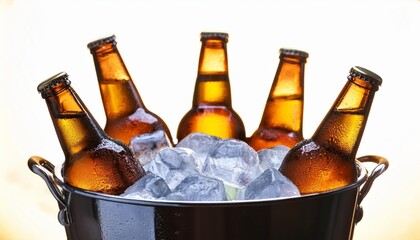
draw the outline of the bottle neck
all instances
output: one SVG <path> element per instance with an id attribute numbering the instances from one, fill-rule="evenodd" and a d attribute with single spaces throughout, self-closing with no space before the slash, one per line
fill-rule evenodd
<path id="1" fill-rule="evenodd" d="M 74 90 L 69 86 L 68 88 L 58 93 L 57 95 L 53 95 L 45 99 L 61 146 L 66 158 L 66 159 L 82 150 L 98 144 L 106 135 L 80 99 Z"/>
<path id="2" fill-rule="evenodd" d="M 141 98 L 131 78 L 120 54 L 115 44 L 111 43 L 107 43 L 97 47 L 96 49 L 92 49 L 91 51 L 95 65 L 97 75 L 104 108 L 108 120 L 120 118 L 121 117 L 130 115 L 135 112 L 139 108 L 145 108 Z"/>
<path id="3" fill-rule="evenodd" d="M 303 112 L 304 94 L 304 70 L 306 59 L 294 56 L 282 56 L 280 59 L 279 65 L 267 100 L 262 119 L 260 124 L 260 128 L 279 128 L 286 129 L 293 132 L 302 133 Z"/>
<path id="4" fill-rule="evenodd" d="M 194 93 L 193 106 L 206 106 L 206 105 L 231 107 L 231 94 L 228 69 L 226 42 L 220 39 L 208 39 L 203 41 L 201 49 L 196 83 Z"/>
<path id="5" fill-rule="evenodd" d="M 350 159 L 355 159 L 357 151 L 361 141 L 375 93 L 378 88 L 374 85 L 355 77 L 347 82 L 331 108 L 313 135 L 312 139 L 319 144 L 322 145 L 331 150 L 342 154 Z"/>

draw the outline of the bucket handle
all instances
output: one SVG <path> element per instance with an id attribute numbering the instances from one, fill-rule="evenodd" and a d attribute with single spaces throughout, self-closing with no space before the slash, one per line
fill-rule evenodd
<path id="1" fill-rule="evenodd" d="M 50 191 L 53 196 L 57 201 L 60 207 L 60 210 L 58 214 L 58 220 L 62 226 L 69 226 L 71 223 L 71 218 L 68 211 L 67 206 L 63 192 L 63 190 L 55 183 L 54 176 L 54 170 L 55 166 L 50 162 L 42 157 L 36 156 L 31 156 L 28 161 L 28 166 L 31 171 L 41 177 L 46 183 Z"/>
<path id="2" fill-rule="evenodd" d="M 357 160 L 363 163 L 368 162 L 376 163 L 377 165 L 368 176 L 366 181 L 361 189 L 359 193 L 357 207 L 355 215 L 355 221 L 356 223 L 360 221 L 362 219 L 363 215 L 363 209 L 360 205 L 362 201 L 366 196 L 371 188 L 372 185 L 375 179 L 379 176 L 384 172 L 385 172 L 389 165 L 389 163 L 387 159 L 383 157 L 375 155 L 368 155 L 357 158 Z"/>

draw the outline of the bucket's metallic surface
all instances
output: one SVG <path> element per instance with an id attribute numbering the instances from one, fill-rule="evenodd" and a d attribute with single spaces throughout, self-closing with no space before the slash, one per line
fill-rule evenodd
<path id="1" fill-rule="evenodd" d="M 28 165 L 31 170 L 45 180 L 49 189 L 58 202 L 60 210 L 58 216 L 59 222 L 65 227 L 68 239 L 115 239 L 119 240 L 132 239 L 146 239 L 159 240 L 168 239 L 196 240 L 217 240 L 302 239 L 352 239 L 354 225 L 361 219 L 363 213 L 359 203 L 366 196 L 375 178 L 384 172 L 388 166 L 388 162 L 385 158 L 377 156 L 365 156 L 358 159 L 359 177 L 356 183 L 333 191 L 293 198 L 261 200 L 257 201 L 209 202 L 148 201 L 129 199 L 86 191 L 74 188 L 64 183 L 54 174 L 55 168 L 51 163 L 41 157 L 33 156 L 28 161 Z M 370 174 L 360 162 L 373 162 L 377 164 Z"/>

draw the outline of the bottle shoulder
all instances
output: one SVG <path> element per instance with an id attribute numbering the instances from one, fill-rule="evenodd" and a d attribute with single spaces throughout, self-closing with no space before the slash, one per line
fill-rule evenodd
<path id="1" fill-rule="evenodd" d="M 342 151 L 334 145 L 324 144 L 317 141 L 311 138 L 302 141 L 296 144 L 290 151 L 290 159 L 310 160 L 323 159 L 353 161 L 352 156 Z"/>
<path id="2" fill-rule="evenodd" d="M 103 137 L 97 140 L 98 141 L 93 141 L 88 144 L 82 149 L 69 155 L 67 159 L 68 161 L 73 162 L 78 160 L 91 158 L 94 159 L 102 159 L 113 158 L 118 156 L 123 157 L 121 156 L 132 158 L 133 156 L 129 148 L 123 143 L 118 140 L 111 138 L 107 136 L 103 136 Z"/>
<path id="3" fill-rule="evenodd" d="M 195 132 L 200 132 L 224 138 L 235 138 L 245 140 L 245 127 L 242 120 L 236 112 L 232 110 L 225 108 L 209 108 L 194 108 L 188 111 L 183 117 L 180 122 L 178 126 L 178 133 L 177 131 L 178 140 L 180 140 L 186 136 L 190 133 Z"/>
<path id="4" fill-rule="evenodd" d="M 184 118 L 200 118 L 209 117 L 213 115 L 216 116 L 229 118 L 234 119 L 241 119 L 239 115 L 233 108 L 225 106 L 211 105 L 202 105 L 191 108 L 184 116 Z"/>

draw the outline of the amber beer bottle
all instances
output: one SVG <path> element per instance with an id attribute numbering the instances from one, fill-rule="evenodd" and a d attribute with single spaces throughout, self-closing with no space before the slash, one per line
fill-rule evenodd
<path id="1" fill-rule="evenodd" d="M 150 133 L 159 130 L 163 130 L 167 135 L 172 143 L 172 138 L 169 130 L 166 124 L 159 116 L 147 109 L 125 65 L 116 45 L 116 38 L 114 35 L 109 37 L 104 38 L 91 42 L 87 45 L 93 57 L 94 62 L 99 85 L 103 104 L 106 116 L 106 124 L 104 128 L 105 132 L 110 136 L 120 140 L 129 145 L 131 139 L 139 134 Z"/>
<path id="2" fill-rule="evenodd" d="M 304 97 L 304 69 L 308 53 L 299 50 L 280 48 L 280 61 L 275 76 L 265 107 L 259 127 L 247 140 L 249 145 L 256 150 L 273 147 L 280 144 L 291 148 L 297 143 L 303 140 L 302 128 Z"/>
<path id="3" fill-rule="evenodd" d="M 298 188 L 302 194 L 307 194 L 321 192 L 342 187 L 357 181 L 357 172 L 355 160 L 356 155 L 366 124 L 374 96 L 382 82 L 381 77 L 374 73 L 362 67 L 352 67 L 347 82 L 327 114 L 313 135 L 310 139 L 304 140 L 293 147 L 286 156 L 279 169 L 281 173 L 290 179 Z"/>
<path id="4" fill-rule="evenodd" d="M 120 194 L 137 180 L 146 174 L 138 161 L 137 162 L 128 147 L 121 142 L 108 137 L 90 113 L 75 91 L 70 85 L 70 81 L 66 73 L 60 73 L 46 80 L 39 84 L 37 89 L 46 102 L 60 143 L 65 156 L 65 160 L 62 170 L 63 179 L 69 185 L 86 190 L 116 195 Z"/>
<path id="5" fill-rule="evenodd" d="M 178 127 L 177 136 L 178 142 L 192 132 L 199 132 L 223 138 L 235 138 L 245 141 L 245 127 L 239 115 L 232 108 L 230 83 L 229 79 L 227 50 L 228 34 L 217 32 L 202 32 L 201 37 L 202 46 L 199 59 L 198 70 L 192 104 L 192 108 L 187 112 L 181 120 Z"/>

